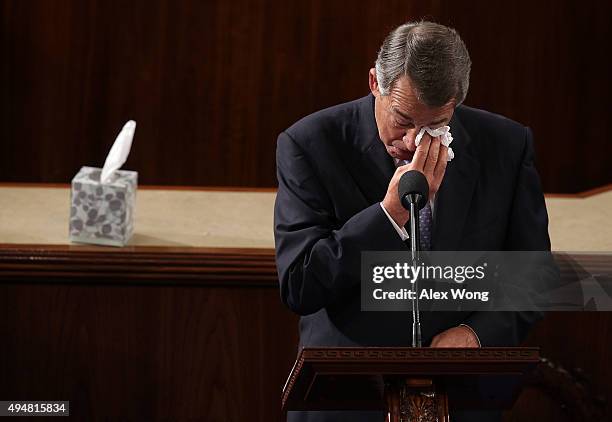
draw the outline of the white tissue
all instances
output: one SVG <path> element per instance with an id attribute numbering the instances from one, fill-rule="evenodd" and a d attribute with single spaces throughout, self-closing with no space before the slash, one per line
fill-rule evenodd
<path id="1" fill-rule="evenodd" d="M 426 132 L 432 137 L 441 137 L 441 142 L 444 146 L 448 147 L 448 161 L 451 161 L 454 157 L 454 153 L 450 145 L 453 139 L 449 126 L 444 126 L 434 129 L 428 127 L 424 127 L 420 130 L 415 139 L 415 145 L 418 146 L 425 132 Z"/>
<path id="2" fill-rule="evenodd" d="M 130 151 L 135 130 L 136 122 L 132 120 L 129 120 L 118 135 L 107 157 L 101 173 L 100 183 L 109 183 L 115 171 L 119 169 L 126 161 Z"/>

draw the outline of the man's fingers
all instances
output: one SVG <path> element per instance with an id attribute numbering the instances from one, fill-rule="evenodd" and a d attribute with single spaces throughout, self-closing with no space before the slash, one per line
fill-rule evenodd
<path id="1" fill-rule="evenodd" d="M 412 165 L 412 169 L 417 170 L 424 172 L 424 168 L 426 163 L 431 143 L 431 137 L 426 133 L 422 138 L 420 143 L 417 147 L 411 163 Z"/>
<path id="2" fill-rule="evenodd" d="M 399 179 L 403 174 L 411 169 L 410 164 L 410 163 L 402 165 L 396 167 L 395 176 L 398 180 L 399 182 Z"/>
<path id="3" fill-rule="evenodd" d="M 439 158 L 441 141 L 440 143 L 440 137 L 435 137 L 437 138 L 432 139 L 430 145 L 427 158 L 425 164 L 424 169 L 424 173 L 427 175 L 433 176 L 435 167 L 437 165 Z"/>
<path id="4" fill-rule="evenodd" d="M 440 184 L 442 179 L 445 173 L 446 168 L 448 161 L 448 147 L 441 145 L 440 147 L 440 151 L 437 163 L 434 170 L 434 180 Z"/>

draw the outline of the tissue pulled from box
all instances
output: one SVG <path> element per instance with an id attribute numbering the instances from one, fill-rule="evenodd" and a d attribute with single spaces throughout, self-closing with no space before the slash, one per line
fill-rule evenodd
<path id="1" fill-rule="evenodd" d="M 117 171 L 126 161 L 130 151 L 135 130 L 136 122 L 130 119 L 124 126 L 118 135 L 105 161 L 100 178 L 101 183 L 109 183 L 115 171 Z"/>
<path id="2" fill-rule="evenodd" d="M 448 161 L 451 161 L 454 157 L 454 153 L 450 145 L 453 139 L 449 126 L 444 126 L 434 129 L 427 127 L 422 127 L 415 139 L 415 144 L 417 147 L 426 131 L 432 138 L 440 137 L 441 142 L 444 146 L 448 147 Z"/>

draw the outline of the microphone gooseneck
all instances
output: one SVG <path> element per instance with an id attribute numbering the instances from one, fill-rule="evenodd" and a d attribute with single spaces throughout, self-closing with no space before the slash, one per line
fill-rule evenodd
<path id="1" fill-rule="evenodd" d="M 410 242 L 412 262 L 413 267 L 417 265 L 419 258 L 420 244 L 419 221 L 419 211 L 427 205 L 429 194 L 429 186 L 426 177 L 419 171 L 411 170 L 401 175 L 398 185 L 398 191 L 399 199 L 403 207 L 407 209 L 410 213 Z M 415 279 L 410 289 L 413 291 L 412 302 L 412 312 L 413 320 L 412 343 L 412 347 L 422 347 L 420 316 L 419 305 L 419 294 L 418 279 Z"/>

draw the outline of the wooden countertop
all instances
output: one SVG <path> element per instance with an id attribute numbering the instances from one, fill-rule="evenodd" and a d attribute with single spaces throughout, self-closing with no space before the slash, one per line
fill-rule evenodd
<path id="1" fill-rule="evenodd" d="M 143 186 L 138 190 L 135 214 L 135 233 L 128 246 L 148 246 L 190 248 L 240 248 L 273 249 L 273 208 L 276 192 L 272 189 L 240 189 L 151 187 Z M 54 185 L 0 184 L 0 244 L 61 245 L 69 245 L 68 235 L 69 185 Z M 547 195 L 546 199 L 550 222 L 549 228 L 553 249 L 557 251 L 612 251 L 612 184 L 604 188 L 576 195 Z"/>
<path id="2" fill-rule="evenodd" d="M 118 277 L 143 282 L 151 282 L 157 279 L 206 280 L 223 283 L 247 279 L 254 283 L 275 283 L 273 221 L 274 189 L 249 189 L 140 186 L 137 194 L 134 234 L 128 246 L 122 248 L 70 243 L 68 239 L 69 185 L 33 184 L 5 184 L 0 184 L 0 278 L 44 276 L 54 278 L 78 276 L 99 277 Z M 549 229 L 553 251 L 600 253 L 612 251 L 612 184 L 602 188 L 574 195 L 547 195 L 546 200 L 550 221 Z"/>
<path id="3" fill-rule="evenodd" d="M 274 248 L 273 229 L 273 208 L 275 196 L 275 190 L 240 190 L 151 188 L 145 186 L 138 189 L 135 210 L 135 230 L 128 246 L 149 246 L 203 248 Z M 0 243 L 51 245 L 69 245 L 68 234 L 68 221 L 70 202 L 70 189 L 68 185 L 57 185 L 43 186 L 39 185 L 11 186 L 0 184 Z"/>

